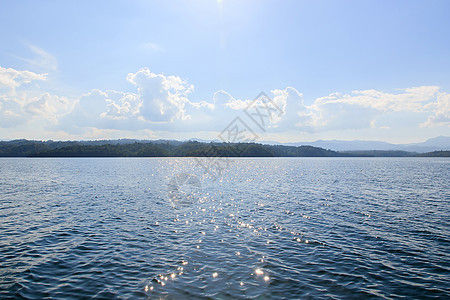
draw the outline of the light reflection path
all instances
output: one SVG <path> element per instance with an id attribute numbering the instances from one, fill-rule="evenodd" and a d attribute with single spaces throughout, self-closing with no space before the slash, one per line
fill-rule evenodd
<path id="1" fill-rule="evenodd" d="M 0 266 L 0 293 L 5 298 L 146 298 L 187 299 L 210 298 L 228 299 L 249 298 L 292 299 L 315 298 L 448 298 L 449 275 L 449 233 L 448 218 L 450 214 L 448 180 L 450 160 L 446 159 L 391 158 L 357 159 L 340 158 L 282 159 L 241 159 L 217 182 L 209 183 L 196 168 L 195 159 L 6 159 L 1 161 L 2 209 L 2 226 L 0 244 L 4 258 Z M 188 205 L 174 209 L 168 199 L 167 186 L 172 174 L 195 174 L 202 184 L 202 194 Z"/>
<path id="2" fill-rule="evenodd" d="M 195 175 L 184 173 L 180 175 L 175 175 L 169 183 L 169 199 L 174 208 L 174 219 L 166 226 L 180 238 L 180 247 L 186 251 L 171 268 L 144 281 L 144 291 L 150 296 L 162 296 L 181 297 L 201 295 L 207 290 L 208 296 L 219 297 L 253 297 L 261 295 L 269 295 L 267 288 L 276 277 L 271 266 L 278 263 L 276 252 L 280 250 L 276 243 L 290 241 L 294 247 L 300 244 L 308 245 L 325 246 L 324 242 L 316 241 L 309 237 L 303 232 L 299 232 L 280 225 L 277 219 L 273 219 L 273 215 L 294 215 L 307 221 L 311 216 L 286 210 L 274 214 L 262 201 L 252 201 L 233 198 L 233 193 L 226 193 L 217 188 L 221 184 L 220 180 L 211 188 L 198 189 L 205 183 L 204 176 L 201 183 Z M 190 184 L 194 187 L 188 187 L 189 193 L 181 194 L 175 187 L 179 186 L 181 182 Z M 189 285 L 189 293 L 183 288 Z"/>

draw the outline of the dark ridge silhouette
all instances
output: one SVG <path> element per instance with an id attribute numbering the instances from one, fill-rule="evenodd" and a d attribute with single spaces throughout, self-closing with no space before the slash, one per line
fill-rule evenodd
<path id="1" fill-rule="evenodd" d="M 400 151 L 383 151 L 379 150 L 363 151 L 353 151 L 339 152 L 312 146 L 300 146 L 268 145 L 257 143 L 223 143 L 213 142 L 207 143 L 195 141 L 189 141 L 185 142 L 164 140 L 152 141 L 123 140 L 79 141 L 41 141 L 16 140 L 0 142 L 0 157 L 450 157 L 450 151 L 437 151 L 418 154 L 414 152 Z"/>
<path id="2" fill-rule="evenodd" d="M 444 151 L 440 150 L 442 151 L 436 151 L 425 153 L 418 154 L 415 156 L 422 157 L 450 157 L 450 151 Z"/>

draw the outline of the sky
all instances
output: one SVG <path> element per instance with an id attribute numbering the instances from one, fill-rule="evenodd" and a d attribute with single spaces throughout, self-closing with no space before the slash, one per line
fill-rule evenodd
<path id="1" fill-rule="evenodd" d="M 0 1 L 0 140 L 22 139 L 51 140 L 85 140 L 126 138 L 149 139 L 227 139 L 287 142 L 325 140 L 376 140 L 397 143 L 419 142 L 441 135 L 450 136 L 450 1 L 378 0 L 307 1 L 229 0 L 156 1 L 139 0 L 117 1 Z"/>

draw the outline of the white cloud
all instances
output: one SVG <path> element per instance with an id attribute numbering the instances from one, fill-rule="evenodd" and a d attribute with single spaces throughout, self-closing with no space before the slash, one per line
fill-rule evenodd
<path id="1" fill-rule="evenodd" d="M 429 110 L 434 113 L 429 116 L 427 121 L 419 125 L 422 127 L 432 127 L 445 126 L 450 127 L 450 94 L 444 93 L 439 93 L 437 97 L 436 101 L 431 102 L 424 106 L 425 110 Z"/>
<path id="2" fill-rule="evenodd" d="M 29 103 L 24 106 L 24 111 L 32 115 L 42 117 L 46 119 L 55 123 L 59 117 L 67 113 L 71 108 L 72 104 L 67 97 L 61 97 L 47 93 L 43 93 L 40 97 L 32 99 Z"/>
<path id="3" fill-rule="evenodd" d="M 29 64 L 31 68 L 35 68 L 41 71 L 57 71 L 58 67 L 58 63 L 56 57 L 35 45 L 28 43 L 24 44 L 33 52 L 34 56 L 33 58 L 26 58 L 13 55 L 12 56 Z"/>
<path id="4" fill-rule="evenodd" d="M 442 118 L 448 110 L 444 104 L 446 93 L 439 93 L 439 87 L 433 86 L 423 86 L 403 89 L 396 93 L 387 93 L 375 90 L 354 91 L 350 94 L 333 93 L 325 97 L 317 98 L 312 105 L 307 106 L 307 110 L 300 112 L 300 122 L 296 124 L 301 130 L 309 132 L 335 130 L 358 129 L 373 127 L 378 116 L 387 113 L 400 113 L 405 112 L 420 113 L 441 110 L 441 114 L 434 116 L 440 120 L 439 124 L 443 125 Z M 433 123 L 433 116 L 425 126 Z M 380 128 L 386 126 L 380 125 Z"/>
<path id="5" fill-rule="evenodd" d="M 60 118 L 58 124 L 53 128 L 54 130 L 61 129 L 71 133 L 76 133 L 87 132 L 93 128 L 104 129 L 121 129 L 128 130 L 141 129 L 145 127 L 144 122 L 138 120 L 139 103 L 137 94 L 131 93 L 127 93 L 109 90 L 106 91 L 94 90 L 81 96 L 74 104 L 70 112 Z"/>
<path id="6" fill-rule="evenodd" d="M 131 93 L 126 93 L 109 90 L 105 93 L 107 105 L 107 110 L 103 113 L 99 115 L 104 118 L 119 119 L 123 119 L 136 117 L 139 113 L 140 106 L 139 97 L 137 94 Z"/>
<path id="7" fill-rule="evenodd" d="M 220 132 L 254 100 L 252 99 L 237 99 L 222 89 L 214 93 L 212 102 L 194 101 L 188 98 L 194 87 L 178 76 L 166 76 L 162 74 L 155 74 L 146 69 L 142 69 L 135 73 L 128 74 L 127 80 L 137 86 L 137 93 L 123 93 L 115 91 L 94 91 L 81 97 L 74 111 L 70 114 L 71 122 L 62 122 L 80 130 L 87 128 L 113 129 L 122 128 L 129 130 L 151 129 L 160 131 L 191 132 L 208 130 Z M 395 93 L 386 93 L 374 90 L 355 91 L 350 94 L 335 93 L 316 99 L 309 107 L 304 104 L 303 95 L 291 86 L 281 90 L 271 90 L 270 98 L 283 113 L 273 115 L 264 129 L 267 132 L 282 132 L 294 129 L 305 132 L 322 132 L 340 130 L 357 130 L 367 128 L 390 129 L 377 118 L 388 113 L 410 112 L 415 113 L 433 113 L 427 123 L 421 126 L 442 126 L 448 115 L 448 99 L 445 93 L 439 93 L 439 88 L 426 86 L 401 90 Z"/>
<path id="8" fill-rule="evenodd" d="M 12 128 L 18 125 L 26 123 L 29 120 L 25 114 L 23 113 L 22 108 L 18 102 L 10 100 L 2 99 L 0 96 L 0 127 L 5 128 Z"/>
<path id="9" fill-rule="evenodd" d="M 279 109 L 264 125 L 264 129 L 260 130 L 243 112 L 252 103 L 254 99 L 238 99 L 222 89 L 213 94 L 209 101 L 193 100 L 194 86 L 178 76 L 167 76 L 163 74 L 156 74 L 145 68 L 129 74 L 126 79 L 135 86 L 135 91 L 131 92 L 93 90 L 72 99 L 41 90 L 33 83 L 46 80 L 48 75 L 0 67 L 0 127 L 25 131 L 26 126 L 37 132 L 38 125 L 40 132 L 52 132 L 60 136 L 115 136 L 121 133 L 159 134 L 178 135 L 188 134 L 192 137 L 200 136 L 204 133 L 221 132 L 239 115 L 254 130 L 268 135 L 283 134 L 287 132 L 307 134 L 342 131 L 349 132 L 368 130 L 382 130 L 388 133 L 400 127 L 419 128 L 440 128 L 439 132 L 450 125 L 450 94 L 442 91 L 437 86 L 427 86 L 408 88 L 389 93 L 375 90 L 354 91 L 348 94 L 336 93 L 315 99 L 310 105 L 305 105 L 302 93 L 292 87 L 271 90 L 268 94 Z M 409 122 L 406 126 L 400 122 Z"/>
<path id="10" fill-rule="evenodd" d="M 21 71 L 10 68 L 6 68 L 0 67 L 0 126 L 6 128 L 11 128 L 27 122 L 36 114 L 42 114 L 47 101 L 47 96 L 50 97 L 49 93 L 45 93 L 40 97 L 30 97 L 30 95 L 35 93 L 30 89 L 29 84 L 35 81 L 42 81 L 47 80 L 47 74 L 40 74 L 28 71 Z M 49 110 L 47 117 L 53 118 L 55 111 L 51 112 Z M 27 107 L 30 109 L 23 109 Z"/>
<path id="11" fill-rule="evenodd" d="M 186 119 L 185 108 L 186 103 L 189 103 L 188 94 L 193 92 L 194 86 L 189 84 L 184 80 L 177 76 L 166 76 L 162 74 L 153 74 L 148 68 L 144 68 L 135 73 L 129 73 L 126 79 L 137 87 L 140 98 L 140 115 L 145 120 L 151 122 L 170 122 L 176 119 Z"/>
<path id="12" fill-rule="evenodd" d="M 423 103 L 433 100 L 436 96 L 440 88 L 436 86 L 423 86 L 411 88 L 400 89 L 398 93 L 386 93 L 374 90 L 353 91 L 351 95 L 344 95 L 340 100 L 339 97 L 333 99 L 337 102 L 341 102 L 373 108 L 379 111 L 409 111 L 418 112 L 422 111 Z M 319 99 L 327 99 L 327 96 Z"/>
<path id="13" fill-rule="evenodd" d="M 126 79 L 136 87 L 137 93 L 127 93 L 110 90 L 106 91 L 94 90 L 89 93 L 82 95 L 76 103 L 72 111 L 60 120 L 59 128 L 74 133 L 90 130 L 93 128 L 106 129 L 141 130 L 149 129 L 186 131 L 187 128 L 204 128 L 206 120 L 215 121 L 207 116 L 214 108 L 214 104 L 203 101 L 197 102 L 192 101 L 187 97 L 195 88 L 177 76 L 166 76 L 162 74 L 155 74 L 144 68 L 135 73 L 129 73 Z"/>
<path id="14" fill-rule="evenodd" d="M 229 108 L 233 110 L 242 110 L 246 108 L 251 102 L 251 100 L 245 100 L 235 99 L 232 95 L 227 92 L 223 90 L 219 90 L 214 93 L 213 98 L 214 108 L 217 109 L 225 108 Z"/>
<path id="15" fill-rule="evenodd" d="M 0 66 L 0 92 L 8 93 L 14 95 L 17 88 L 24 84 L 28 84 L 35 80 L 47 80 L 47 74 L 40 74 L 28 71 L 20 71 L 10 68 L 4 68 Z"/>
<path id="16" fill-rule="evenodd" d="M 305 111 L 306 107 L 304 105 L 303 98 L 303 94 L 299 92 L 293 87 L 288 87 L 283 90 L 276 89 L 271 91 L 274 103 L 283 112 L 278 118 L 276 113 L 274 114 L 275 118 L 270 118 L 273 124 L 271 127 L 275 128 L 279 131 L 292 129 L 293 125 L 298 122 L 299 118 L 298 114 Z"/>

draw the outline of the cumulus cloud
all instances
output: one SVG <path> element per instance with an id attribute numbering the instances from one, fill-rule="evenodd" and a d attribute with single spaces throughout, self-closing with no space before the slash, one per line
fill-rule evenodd
<path id="1" fill-rule="evenodd" d="M 214 110 L 214 104 L 203 101 L 192 101 L 188 97 L 195 87 L 177 76 L 168 76 L 152 73 L 149 69 L 144 68 L 135 73 L 129 73 L 126 79 L 136 87 L 136 92 L 124 92 L 109 90 L 105 91 L 94 90 L 81 96 L 75 103 L 71 112 L 61 118 L 58 125 L 54 129 L 59 129 L 74 133 L 78 133 L 91 131 L 95 128 L 103 130 L 112 129 L 116 130 L 120 129 L 133 131 L 140 130 L 167 130 L 186 131 L 186 128 L 197 127 L 198 122 L 202 122 L 203 129 L 205 124 L 205 112 Z"/>
<path id="2" fill-rule="evenodd" d="M 213 97 L 214 109 L 218 109 L 229 108 L 233 110 L 242 110 L 246 108 L 251 102 L 251 100 L 243 100 L 234 98 L 232 95 L 227 92 L 223 90 L 219 90 L 214 93 Z"/>
<path id="3" fill-rule="evenodd" d="M 110 90 L 106 91 L 94 90 L 81 96 L 70 113 L 63 117 L 60 122 L 60 128 L 73 132 L 80 132 L 84 130 L 92 130 L 92 128 L 107 129 L 141 130 L 145 129 L 174 130 L 185 131 L 194 128 L 199 124 L 204 128 L 205 120 L 209 119 L 208 113 L 214 109 L 214 104 L 203 101 L 193 101 L 188 98 L 189 94 L 194 90 L 194 86 L 177 76 L 168 76 L 152 73 L 149 69 L 145 68 L 135 73 L 129 73 L 126 79 L 136 87 L 136 93 L 127 93 Z"/>
<path id="4" fill-rule="evenodd" d="M 136 117 L 139 113 L 140 109 L 140 105 L 139 96 L 134 93 L 126 93 L 115 91 L 110 90 L 104 93 L 96 91 L 104 95 L 107 106 L 105 112 L 99 115 L 104 118 L 119 119 L 123 119 L 132 118 Z"/>
<path id="5" fill-rule="evenodd" d="M 32 115 L 43 117 L 53 122 L 57 122 L 59 116 L 66 114 L 71 108 L 71 103 L 67 97 L 61 97 L 47 93 L 45 93 L 38 97 L 33 99 L 27 104 L 23 106 L 24 111 Z"/>
<path id="6" fill-rule="evenodd" d="M 27 117 L 23 112 L 21 105 L 15 101 L 3 99 L 0 96 L 0 127 L 5 128 L 12 128 L 20 124 L 26 123 L 29 119 Z"/>
<path id="7" fill-rule="evenodd" d="M 439 93 L 436 100 L 425 105 L 423 108 L 430 111 L 434 113 L 429 116 L 427 121 L 419 125 L 422 127 L 430 127 L 445 126 L 450 127 L 450 94 L 443 93 Z"/>
<path id="8" fill-rule="evenodd" d="M 29 71 L 21 71 L 10 68 L 4 68 L 0 66 L 0 92 L 7 93 L 14 95 L 16 91 L 16 89 L 22 85 L 30 83 L 33 81 L 39 80 L 41 81 L 47 79 L 47 74 L 40 74 Z"/>
<path id="9" fill-rule="evenodd" d="M 445 113 L 448 113 L 448 108 L 445 104 L 448 94 L 439 92 L 439 87 L 433 86 L 422 86 L 398 90 L 396 93 L 386 93 L 381 91 L 373 90 L 354 91 L 350 94 L 333 93 L 325 97 L 318 98 L 309 106 L 304 110 L 299 113 L 300 119 L 297 125 L 301 130 L 311 132 L 333 130 L 358 129 L 373 127 L 378 116 L 387 113 L 395 113 L 406 112 L 421 113 L 435 111 L 435 115 L 430 117 L 429 121 L 422 126 L 429 126 L 437 120 L 442 125 L 445 118 Z M 441 113 L 437 114 L 440 109 Z"/>
<path id="10" fill-rule="evenodd" d="M 271 127 L 275 128 L 279 131 L 292 129 L 294 125 L 299 119 L 299 114 L 306 110 L 303 99 L 303 94 L 298 91 L 292 87 L 288 87 L 283 90 L 277 89 L 271 91 L 273 100 L 276 106 L 281 110 L 282 114 L 273 114 L 274 117 L 270 119 L 272 123 Z"/>
<path id="11" fill-rule="evenodd" d="M 89 131 L 93 128 L 102 129 L 123 129 L 125 130 L 140 129 L 144 127 L 143 122 L 138 120 L 139 104 L 138 95 L 131 93 L 127 93 L 110 90 L 105 91 L 97 90 L 84 94 L 73 104 L 73 108 L 65 115 L 61 117 L 57 125 L 53 129 L 61 129 L 71 133 L 80 133 L 84 131 Z"/>
<path id="12" fill-rule="evenodd" d="M 185 112 L 186 103 L 189 103 L 188 95 L 194 91 L 194 86 L 189 84 L 184 80 L 177 76 L 166 76 L 162 74 L 158 74 L 152 73 L 148 68 L 144 68 L 135 73 L 129 73 L 127 77 L 128 81 L 136 86 L 140 97 L 140 116 L 145 120 L 151 122 L 170 122 L 176 119 L 184 119 L 188 118 Z"/>
<path id="13" fill-rule="evenodd" d="M 418 112 L 422 111 L 423 103 L 433 100 L 436 96 L 440 88 L 436 86 L 420 86 L 422 87 L 417 87 L 402 89 L 395 93 L 386 93 L 374 90 L 353 91 L 351 95 L 342 95 L 337 93 L 330 96 L 318 99 L 318 102 L 327 102 L 331 101 L 340 102 L 366 107 L 373 108 L 379 111 L 409 111 Z"/>
<path id="14" fill-rule="evenodd" d="M 304 110 L 303 99 L 303 95 L 292 87 L 288 87 L 283 90 L 276 89 L 271 91 L 268 95 L 261 93 L 254 99 L 239 99 L 235 98 L 230 94 L 224 90 L 220 90 L 214 93 L 213 100 L 213 109 L 218 119 L 226 112 L 230 115 L 229 113 L 233 113 L 237 116 L 239 112 L 246 110 L 251 115 L 256 118 L 264 117 L 264 126 L 263 130 L 269 129 L 284 130 L 288 125 L 291 129 L 295 121 L 298 121 L 298 112 Z"/>
<path id="15" fill-rule="evenodd" d="M 257 133 L 276 134 L 289 131 L 313 133 L 341 130 L 381 129 L 386 130 L 395 130 L 396 122 L 388 120 L 409 113 L 412 128 L 450 127 L 450 94 L 442 91 L 437 86 L 425 86 L 408 88 L 389 92 L 374 90 L 358 90 L 347 94 L 333 93 L 316 99 L 307 105 L 302 93 L 292 87 L 271 90 L 268 95 L 271 99 L 272 111 L 262 109 L 262 113 L 269 114 L 262 127 L 254 124 L 259 115 L 252 114 L 251 110 L 256 104 L 260 108 L 264 106 L 262 99 L 240 99 L 223 90 L 216 91 L 209 99 L 201 100 L 193 98 L 194 86 L 178 76 L 153 73 L 145 67 L 125 77 L 136 89 L 131 92 L 109 90 L 103 91 L 95 89 L 89 92 L 73 98 L 53 94 L 49 91 L 42 91 L 33 83 L 48 80 L 48 75 L 0 67 L 0 128 L 13 128 L 17 126 L 40 126 L 48 131 L 83 136 L 107 134 L 117 136 L 120 132 L 161 133 L 188 133 L 194 136 L 202 132 L 222 132 L 238 115 Z"/>
<path id="16" fill-rule="evenodd" d="M 35 81 L 42 81 L 47 80 L 47 74 L 40 74 L 28 71 L 22 71 L 9 68 L 4 68 L 0 66 L 0 126 L 4 128 L 11 128 L 27 122 L 36 114 L 42 114 L 47 100 L 46 98 L 50 94 L 44 94 L 42 99 L 28 96 L 31 92 L 27 88 L 29 84 Z M 55 116 L 50 111 L 49 117 Z M 43 107 L 38 108 L 39 104 Z"/>

